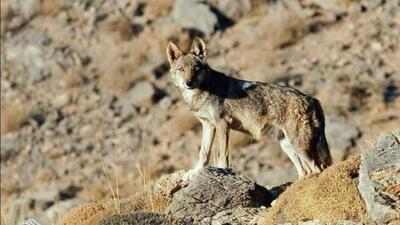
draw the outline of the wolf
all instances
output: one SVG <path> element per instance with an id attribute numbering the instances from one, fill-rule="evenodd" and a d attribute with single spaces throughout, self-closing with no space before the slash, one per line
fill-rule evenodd
<path id="1" fill-rule="evenodd" d="M 189 51 L 184 53 L 177 45 L 170 41 L 167 47 L 167 56 L 170 66 L 171 82 L 176 86 L 182 96 L 184 101 L 202 124 L 202 141 L 198 161 L 195 167 L 185 174 L 184 179 L 189 180 L 208 164 L 211 149 L 215 138 L 217 150 L 217 166 L 223 168 L 229 167 L 229 134 L 230 128 L 250 135 L 258 141 L 262 135 L 266 133 L 267 128 L 271 126 L 278 128 L 278 139 L 282 149 L 293 163 L 300 177 L 313 173 L 320 172 L 332 163 L 331 157 L 325 134 L 325 120 L 322 108 L 318 100 L 290 87 L 266 83 L 236 79 L 230 76 L 212 69 L 207 62 L 207 51 L 205 43 L 201 38 L 195 37 Z"/>

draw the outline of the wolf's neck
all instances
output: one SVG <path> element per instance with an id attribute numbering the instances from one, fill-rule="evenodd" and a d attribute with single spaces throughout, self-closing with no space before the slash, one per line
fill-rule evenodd
<path id="1" fill-rule="evenodd" d="M 208 72 L 205 78 L 201 84 L 200 85 L 199 89 L 211 93 L 209 94 L 217 95 L 222 97 L 227 95 L 229 92 L 229 88 L 233 78 L 230 77 L 221 72 L 214 70 L 211 68 L 209 68 Z"/>

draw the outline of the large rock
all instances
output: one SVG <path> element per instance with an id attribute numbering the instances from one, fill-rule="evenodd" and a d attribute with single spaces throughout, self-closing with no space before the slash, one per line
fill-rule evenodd
<path id="1" fill-rule="evenodd" d="M 362 152 L 361 161 L 359 183 L 359 190 L 366 204 L 368 213 L 371 219 L 380 224 L 389 222 L 395 220 L 400 220 L 400 128 L 395 132 L 382 135 L 378 138 L 378 142 L 368 150 Z"/>
<path id="2" fill-rule="evenodd" d="M 174 177 L 171 179 L 163 179 L 167 184 L 164 185 L 159 183 L 157 187 L 169 187 L 173 194 L 173 200 L 167 208 L 165 212 L 175 218 L 191 218 L 195 224 L 251 224 L 258 213 L 262 210 L 263 206 L 269 206 L 273 198 L 270 192 L 265 188 L 260 186 L 253 181 L 243 177 L 229 169 L 223 169 L 208 167 L 200 172 L 198 175 L 185 186 L 180 182 L 176 182 L 176 189 L 169 183 L 179 180 Z"/>
<path id="3" fill-rule="evenodd" d="M 209 35 L 214 32 L 218 24 L 218 19 L 216 15 L 212 12 L 210 7 L 203 3 L 198 2 L 194 0 L 177 0 L 173 8 L 172 15 L 176 23 L 185 28 L 191 29 L 195 29 L 200 31 L 207 35 Z"/>

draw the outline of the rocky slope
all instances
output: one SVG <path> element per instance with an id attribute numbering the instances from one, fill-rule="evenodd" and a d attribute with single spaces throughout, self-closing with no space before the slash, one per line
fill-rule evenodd
<path id="1" fill-rule="evenodd" d="M 149 190 L 155 180 L 164 174 L 191 167 L 196 160 L 202 132 L 197 121 L 182 103 L 178 94 L 169 81 L 165 49 L 168 40 L 174 40 L 185 47 L 194 36 L 203 36 L 209 47 L 209 63 L 215 68 L 241 78 L 293 86 L 319 99 L 327 116 L 326 132 L 335 162 L 340 162 L 369 144 L 379 133 L 399 126 L 400 46 L 400 4 L 398 0 L 354 1 L 346 0 L 328 1 L 306 0 L 299 1 L 225 0 L 194 1 L 168 0 L 158 1 L 120 0 L 116 1 L 62 0 L 2 0 L 1 9 L 1 189 L 2 223 L 7 219 L 9 225 L 39 215 L 44 224 L 57 221 L 60 214 L 77 205 L 110 197 L 121 198 L 130 196 L 134 193 Z M 296 176 L 293 166 L 280 149 L 273 134 L 257 143 L 240 133 L 232 133 L 231 143 L 233 168 L 238 172 L 262 185 L 269 186 L 295 180 Z"/>

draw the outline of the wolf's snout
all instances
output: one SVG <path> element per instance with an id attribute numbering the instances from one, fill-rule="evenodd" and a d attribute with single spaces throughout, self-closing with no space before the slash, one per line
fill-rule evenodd
<path id="1" fill-rule="evenodd" d="M 192 80 L 188 80 L 190 81 L 186 81 L 186 86 L 191 89 L 194 88 L 194 81 Z"/>

